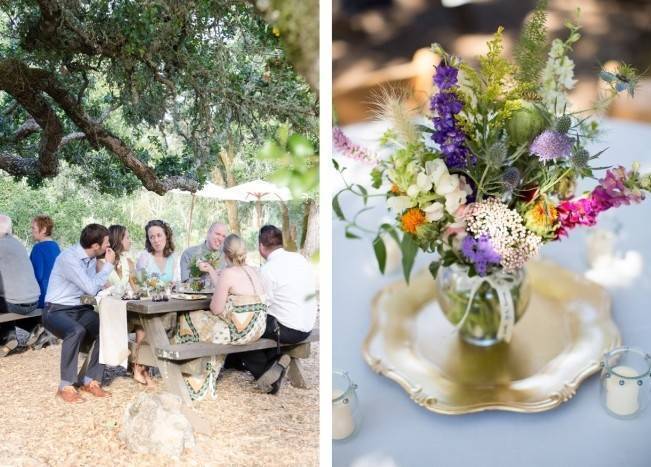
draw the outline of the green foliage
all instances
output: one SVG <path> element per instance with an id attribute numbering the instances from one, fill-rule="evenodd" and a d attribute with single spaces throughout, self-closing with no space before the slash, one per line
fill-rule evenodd
<path id="1" fill-rule="evenodd" d="M 515 49 L 515 57 L 518 68 L 516 76 L 521 88 L 522 94 L 531 93 L 537 89 L 541 74 L 546 62 L 547 47 L 546 28 L 546 16 L 547 0 L 539 0 L 533 13 L 528 21 L 523 27 L 520 37 Z"/>
<path id="2" fill-rule="evenodd" d="M 207 0 L 144 2 L 97 0 L 82 2 L 58 2 L 63 16 L 52 23 L 49 35 L 40 34 L 37 26 L 44 18 L 37 1 L 0 2 L 0 61 L 11 58 L 51 73 L 78 102 L 80 110 L 127 144 L 137 159 L 153 169 L 157 178 L 181 176 L 204 183 L 215 167 L 225 169 L 217 154 L 229 141 L 236 150 L 233 170 L 237 171 L 239 160 L 256 158 L 259 147 L 282 124 L 305 136 L 315 145 L 317 131 L 316 98 L 303 78 L 296 73 L 281 42 L 270 26 L 259 17 L 250 3 L 225 0 Z M 120 195 L 133 192 L 142 184 L 115 154 L 92 144 L 87 136 L 60 147 L 57 153 L 61 159 L 82 169 L 74 174 L 82 184 L 90 183 L 105 193 Z M 0 91 L 0 149 L 27 158 L 34 158 L 38 151 L 41 136 L 37 133 L 20 140 L 11 138 L 29 116 L 21 107 L 9 112 L 15 101 Z M 79 130 L 70 116 L 55 105 L 55 111 L 68 135 Z M 40 186 L 41 176 L 28 179 L 31 186 Z M 268 171 L 271 161 L 257 165 L 257 170 Z"/>
<path id="3" fill-rule="evenodd" d="M 507 89 L 505 88 L 506 82 L 513 72 L 513 67 L 506 58 L 502 57 L 503 47 L 503 41 L 502 34 L 504 29 L 500 26 L 491 40 L 487 44 L 489 53 L 479 58 L 480 64 L 480 72 L 482 79 L 484 91 L 476 93 L 485 103 L 491 103 L 505 96 Z"/>
<path id="4" fill-rule="evenodd" d="M 300 197 L 309 192 L 313 192 L 317 189 L 319 180 L 318 165 L 318 156 L 315 149 L 315 143 L 303 135 L 292 133 L 291 135 L 288 126 L 281 126 L 278 130 L 274 139 L 267 140 L 260 151 L 260 156 L 265 160 L 271 161 L 278 168 L 268 177 L 277 183 L 288 186 L 294 197 Z"/>
<path id="5" fill-rule="evenodd" d="M 402 264 L 404 277 L 406 282 L 409 283 L 410 276 L 412 271 L 416 256 L 418 252 L 418 244 L 414 239 L 412 235 L 405 233 L 400 243 L 400 247 L 402 254 Z"/>
<path id="6" fill-rule="evenodd" d="M 46 214 L 52 217 L 55 223 L 54 238 L 64 247 L 78 242 L 81 229 L 90 222 L 98 222 L 105 225 L 120 224 L 127 226 L 133 242 L 132 253 L 136 253 L 144 248 L 144 226 L 150 219 L 162 219 L 169 223 L 173 231 L 176 249 L 179 253 L 189 245 L 198 244 L 204 240 L 208 228 L 214 221 L 226 221 L 226 211 L 223 202 L 196 197 L 193 213 L 192 230 L 188 234 L 188 226 L 191 198 L 189 194 L 171 193 L 162 196 L 140 189 L 128 195 L 114 196 L 101 193 L 92 187 L 78 184 L 74 168 L 64 166 L 60 177 L 44 182 L 43 187 L 36 190 L 29 188 L 25 181 L 16 181 L 7 175 L 0 175 L 0 212 L 11 216 L 14 226 L 14 232 L 26 245 L 32 242 L 30 230 L 32 217 L 39 214 Z M 239 215 L 241 222 L 241 234 L 250 251 L 257 251 L 257 232 L 255 228 L 255 211 L 253 203 L 239 203 Z M 301 201 L 289 201 L 290 224 L 298 227 L 300 236 L 303 217 L 303 207 Z M 282 224 L 281 209 L 278 203 L 264 203 L 268 222 L 278 226 Z"/>

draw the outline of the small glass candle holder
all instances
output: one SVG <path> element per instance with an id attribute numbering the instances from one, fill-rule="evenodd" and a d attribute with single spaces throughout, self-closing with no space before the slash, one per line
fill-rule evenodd
<path id="1" fill-rule="evenodd" d="M 608 413 L 617 418 L 626 419 L 635 418 L 646 408 L 651 394 L 651 355 L 634 348 L 626 347 L 619 347 L 605 354 L 601 365 L 602 369 L 601 376 L 601 402 Z"/>
<path id="2" fill-rule="evenodd" d="M 357 386 L 350 378 L 347 372 L 334 370 L 333 372 L 332 387 L 332 436 L 333 440 L 342 440 L 351 437 L 357 432 L 361 420 L 359 407 L 359 403 L 356 392 Z"/>

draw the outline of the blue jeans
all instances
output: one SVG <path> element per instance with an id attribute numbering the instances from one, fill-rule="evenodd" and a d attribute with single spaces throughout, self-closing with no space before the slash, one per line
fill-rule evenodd
<path id="1" fill-rule="evenodd" d="M 67 306 L 46 303 L 42 316 L 44 327 L 57 337 L 63 340 L 62 347 L 60 368 L 62 385 L 83 384 L 84 376 L 97 381 L 101 384 L 104 369 L 104 365 L 99 364 L 99 316 L 90 305 Z M 84 343 L 93 345 L 85 375 L 78 374 L 78 358 L 81 347 Z"/>

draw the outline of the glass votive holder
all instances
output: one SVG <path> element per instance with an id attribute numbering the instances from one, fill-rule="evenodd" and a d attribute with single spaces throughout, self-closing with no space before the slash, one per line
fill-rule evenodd
<path id="1" fill-rule="evenodd" d="M 359 403 L 356 392 L 357 386 L 350 378 L 347 372 L 334 370 L 332 381 L 332 436 L 333 440 L 342 440 L 350 437 L 357 432 L 361 420 L 359 407 Z"/>
<path id="2" fill-rule="evenodd" d="M 651 394 L 651 355 L 634 348 L 626 347 L 619 347 L 605 354 L 601 366 L 601 403 L 609 414 L 617 418 L 626 419 L 635 418 L 646 408 Z"/>

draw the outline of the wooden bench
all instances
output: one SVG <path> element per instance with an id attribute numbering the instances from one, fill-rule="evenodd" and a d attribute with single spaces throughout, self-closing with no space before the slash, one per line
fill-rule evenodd
<path id="1" fill-rule="evenodd" d="M 160 359 L 176 363 L 180 368 L 181 373 L 190 374 L 200 374 L 205 365 L 207 359 L 212 356 L 275 348 L 277 344 L 275 340 L 269 339 L 261 339 L 250 344 L 242 345 L 215 344 L 206 342 L 178 344 L 169 344 L 156 347 L 153 353 L 150 345 L 143 343 L 137 351 L 135 343 L 130 343 L 131 356 L 138 356 L 132 360 L 136 363 L 149 366 L 158 366 Z M 294 387 L 307 388 L 300 359 L 308 358 L 311 354 L 310 343 L 319 341 L 319 329 L 315 328 L 310 334 L 307 339 L 297 344 L 287 344 L 281 343 L 281 353 L 288 354 L 291 358 L 287 373 L 288 380 Z"/>
<path id="2" fill-rule="evenodd" d="M 182 312 L 209 309 L 210 299 L 206 299 L 189 301 L 172 299 L 165 302 L 153 302 L 149 300 L 131 301 L 127 302 L 127 311 L 131 317 L 136 319 L 144 329 L 146 337 L 137 350 L 134 343 L 130 343 L 130 361 L 159 368 L 166 390 L 181 397 L 187 405 L 191 402 L 182 373 L 199 374 L 207 358 L 211 356 L 276 347 L 275 340 L 263 339 L 248 345 L 224 345 L 205 343 L 170 344 L 165 327 L 166 316 L 175 315 Z M 293 345 L 282 345 L 291 358 L 290 368 L 288 368 L 288 380 L 296 387 L 306 387 L 299 360 L 310 356 L 310 342 L 319 341 L 319 330 L 315 329 L 304 342 Z M 94 297 L 86 297 L 87 302 L 94 301 Z"/>
<path id="3" fill-rule="evenodd" d="M 30 313 L 31 314 L 24 315 L 10 312 L 6 313 L 0 313 L 0 324 L 4 323 L 17 321 L 28 318 L 37 317 L 41 317 L 42 309 L 37 309 Z"/>

